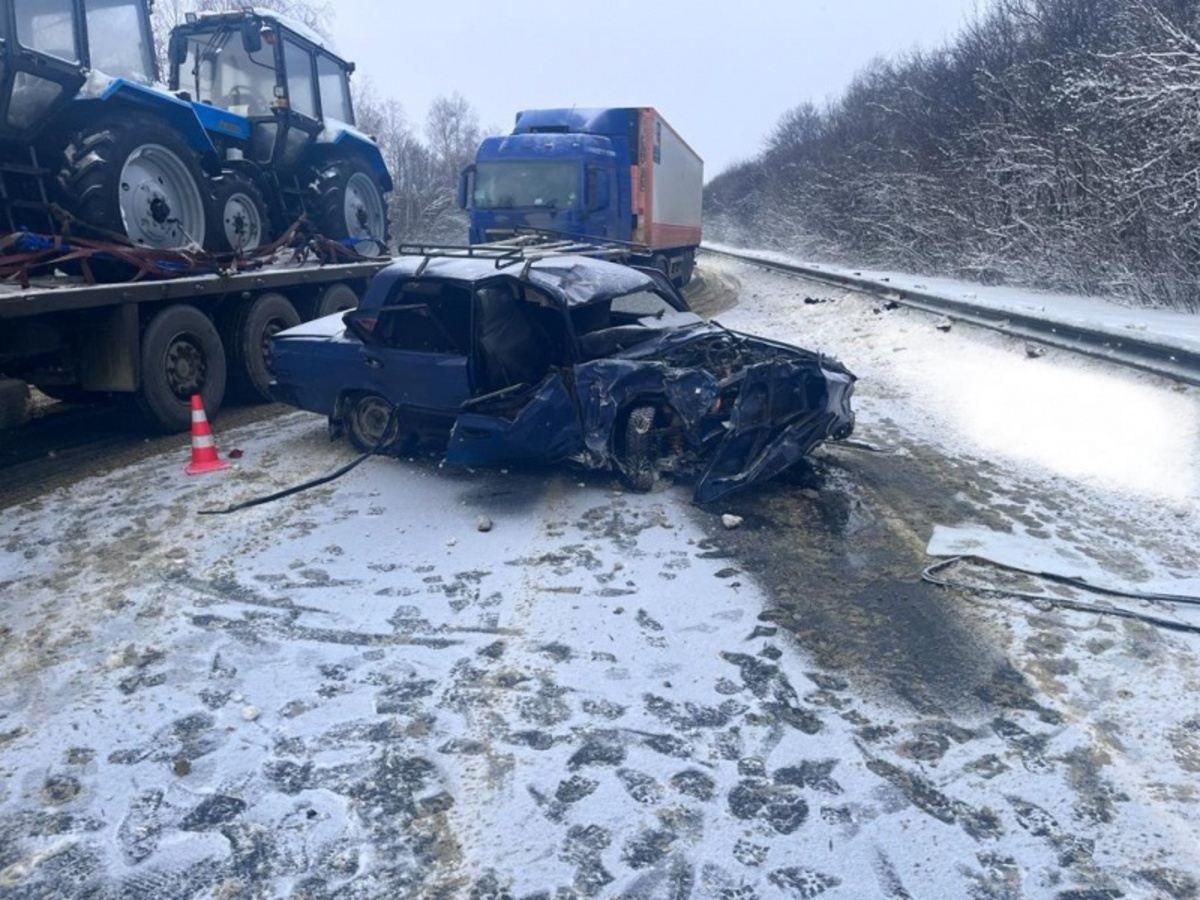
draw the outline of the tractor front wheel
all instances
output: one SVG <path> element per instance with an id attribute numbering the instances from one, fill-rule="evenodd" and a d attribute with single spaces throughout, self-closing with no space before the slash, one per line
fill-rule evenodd
<path id="1" fill-rule="evenodd" d="M 260 189 L 251 181 L 238 175 L 226 173 L 213 182 L 212 200 L 208 217 L 211 225 L 210 234 L 205 244 L 206 248 L 218 252 L 231 252 L 244 255 L 270 242 L 270 220 L 266 202 Z"/>
<path id="2" fill-rule="evenodd" d="M 311 208 L 313 224 L 316 230 L 325 237 L 344 243 L 362 255 L 379 255 L 387 250 L 387 209 L 379 179 L 364 160 L 354 155 L 330 160 L 316 170 Z"/>

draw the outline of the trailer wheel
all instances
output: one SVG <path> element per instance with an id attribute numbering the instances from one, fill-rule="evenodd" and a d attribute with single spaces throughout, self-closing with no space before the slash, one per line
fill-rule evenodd
<path id="1" fill-rule="evenodd" d="M 307 303 L 304 311 L 307 319 L 316 319 L 339 312 L 343 312 L 357 308 L 359 304 L 359 296 L 350 285 L 344 282 L 335 282 L 319 289 Z"/>
<path id="2" fill-rule="evenodd" d="M 347 156 L 330 160 L 316 171 L 313 181 L 313 217 L 315 228 L 324 236 L 337 241 L 346 242 L 360 254 L 373 256 L 385 252 L 388 238 L 386 202 L 378 178 L 365 161 L 358 156 Z"/>
<path id="3" fill-rule="evenodd" d="M 365 453 L 377 448 L 384 450 L 399 443 L 402 433 L 398 420 L 392 416 L 392 405 L 380 395 L 367 393 L 353 395 L 345 399 L 343 408 L 342 421 L 351 444 L 359 451 Z"/>
<path id="4" fill-rule="evenodd" d="M 270 220 L 265 199 L 258 187 L 250 180 L 232 173 L 227 173 L 212 182 L 213 189 L 208 217 L 210 232 L 205 242 L 205 247 L 219 252 L 249 253 L 270 240 Z"/>
<path id="5" fill-rule="evenodd" d="M 633 490 L 640 492 L 650 491 L 656 481 L 658 456 L 653 431 L 656 412 L 653 406 L 641 406 L 633 409 L 626 419 L 623 435 L 623 444 L 618 459 L 619 467 L 626 481 Z"/>
<path id="6" fill-rule="evenodd" d="M 272 375 L 270 365 L 271 341 L 275 334 L 300 323 L 300 317 L 287 297 L 277 292 L 266 292 L 231 308 L 222 329 L 230 359 L 229 374 L 232 392 L 242 399 L 253 401 L 270 401 L 269 385 Z"/>
<path id="7" fill-rule="evenodd" d="M 217 329 L 204 313 L 192 306 L 180 304 L 167 307 L 156 314 L 142 334 L 140 359 L 141 367 L 140 385 L 136 398 L 143 413 L 162 430 L 169 433 L 187 431 L 191 425 L 191 396 L 200 393 L 207 416 L 215 415 L 224 397 L 226 381 L 226 357 Z"/>
<path id="8" fill-rule="evenodd" d="M 66 164 L 58 178 L 66 206 L 82 223 L 104 231 L 125 234 L 133 244 L 154 249 L 173 249 L 203 242 L 206 237 L 206 209 L 201 187 L 203 177 L 195 155 L 175 130 L 159 119 L 143 115 L 133 115 L 99 120 L 74 135 L 65 152 Z"/>

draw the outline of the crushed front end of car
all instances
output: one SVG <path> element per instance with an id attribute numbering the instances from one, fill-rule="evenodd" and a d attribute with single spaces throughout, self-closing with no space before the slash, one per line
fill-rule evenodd
<path id="1" fill-rule="evenodd" d="M 855 419 L 851 403 L 856 378 L 842 363 L 814 352 L 709 325 L 641 344 L 624 357 L 600 360 L 577 367 L 576 376 L 588 456 L 579 462 L 605 460 L 636 487 L 647 487 L 647 471 L 695 476 L 694 501 L 711 502 L 734 490 L 770 478 L 802 460 L 824 441 L 844 439 L 852 433 Z M 640 421 L 630 425 L 635 412 Z"/>

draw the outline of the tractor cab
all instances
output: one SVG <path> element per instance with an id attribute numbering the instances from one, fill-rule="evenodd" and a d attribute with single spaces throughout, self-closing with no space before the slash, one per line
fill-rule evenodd
<path id="1" fill-rule="evenodd" d="M 15 142 L 27 142 L 84 88 L 90 73 L 149 85 L 156 77 L 149 16 L 149 0 L 0 0 L 0 139 Z"/>
<path id="2" fill-rule="evenodd" d="M 170 45 L 170 86 L 200 107 L 214 107 L 250 121 L 249 155 L 255 163 L 284 171 L 294 170 L 323 131 L 327 120 L 353 125 L 348 77 L 355 67 L 324 48 L 321 37 L 296 23 L 250 10 L 228 13 L 188 14 L 186 23 L 173 30 Z"/>

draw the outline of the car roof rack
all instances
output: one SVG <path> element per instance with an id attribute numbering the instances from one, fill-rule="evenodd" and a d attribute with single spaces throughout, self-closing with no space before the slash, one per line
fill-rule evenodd
<path id="1" fill-rule="evenodd" d="M 616 244 L 602 244 L 586 241 L 551 237 L 540 233 L 528 233 L 501 240 L 471 245 L 423 244 L 398 244 L 395 256 L 425 256 L 414 274 L 420 276 L 431 260 L 438 258 L 469 258 L 493 260 L 497 269 L 524 262 L 521 278 L 525 277 L 531 264 L 545 258 L 567 255 L 579 255 L 618 261 L 630 256 L 630 249 Z"/>

